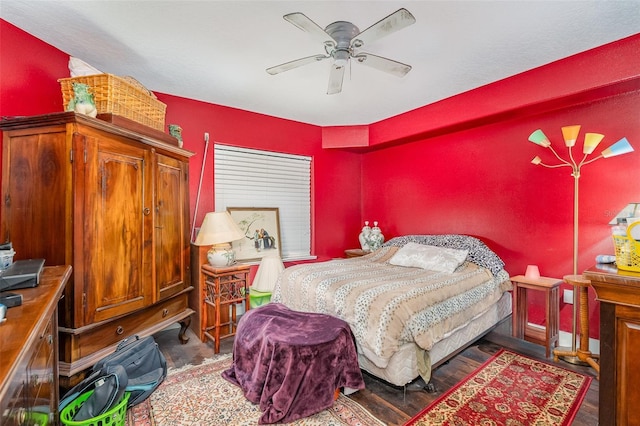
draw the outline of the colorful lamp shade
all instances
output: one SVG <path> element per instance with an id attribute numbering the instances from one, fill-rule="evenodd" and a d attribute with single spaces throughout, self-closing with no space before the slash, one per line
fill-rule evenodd
<path id="1" fill-rule="evenodd" d="M 572 147 L 575 145 L 581 126 L 579 125 L 574 125 L 570 126 L 566 126 L 561 128 L 566 147 Z"/>
<path id="2" fill-rule="evenodd" d="M 602 157 L 607 158 L 629 153 L 634 151 L 633 147 L 632 147 L 627 139 L 624 137 L 619 141 L 607 148 L 601 152 Z"/>
<path id="3" fill-rule="evenodd" d="M 530 141 L 544 147 L 548 147 L 552 144 L 551 143 L 547 137 L 542 131 L 543 130 L 538 129 L 531 134 L 528 139 Z"/>
<path id="4" fill-rule="evenodd" d="M 233 220 L 228 212 L 211 212 L 206 214 L 199 232 L 194 243 L 199 246 L 212 245 L 212 247 L 207 254 L 207 258 L 211 266 L 219 268 L 233 265 L 235 262 L 235 252 L 233 251 L 230 243 L 244 238 L 244 234 Z"/>
<path id="5" fill-rule="evenodd" d="M 586 133 L 584 142 L 583 147 L 583 154 L 588 155 L 592 153 L 602 140 L 605 136 L 603 134 L 593 133 Z"/>

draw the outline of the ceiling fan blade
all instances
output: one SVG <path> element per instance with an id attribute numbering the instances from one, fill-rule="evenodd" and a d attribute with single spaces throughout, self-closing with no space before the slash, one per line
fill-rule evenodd
<path id="1" fill-rule="evenodd" d="M 402 8 L 386 17 L 364 30 L 353 39 L 352 46 L 358 48 L 366 46 L 376 40 L 411 25 L 416 22 L 415 17 L 407 10 Z"/>
<path id="2" fill-rule="evenodd" d="M 334 63 L 331 68 L 328 87 L 327 94 L 336 94 L 341 92 L 342 88 L 343 80 L 346 67 L 345 65 L 337 65 Z"/>
<path id="3" fill-rule="evenodd" d="M 358 62 L 371 67 L 402 78 L 405 75 L 411 70 L 412 66 L 396 61 L 367 53 L 361 53 L 352 57 Z"/>
<path id="4" fill-rule="evenodd" d="M 318 54 L 320 55 L 316 55 L 302 58 L 271 67 L 266 70 L 269 74 L 273 75 L 296 68 L 310 63 L 317 62 L 321 60 L 329 58 L 331 56 L 325 55 Z"/>
<path id="5" fill-rule="evenodd" d="M 313 21 L 305 15 L 299 12 L 295 12 L 283 16 L 283 18 L 297 27 L 302 30 L 308 33 L 313 37 L 320 41 L 325 42 L 330 41 L 335 43 L 332 37 Z"/>

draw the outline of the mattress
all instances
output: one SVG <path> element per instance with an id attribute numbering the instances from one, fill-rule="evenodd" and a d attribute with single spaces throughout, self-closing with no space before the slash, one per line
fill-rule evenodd
<path id="1" fill-rule="evenodd" d="M 444 360 L 459 349 L 464 347 L 486 333 L 496 324 L 511 314 L 512 310 L 512 300 L 510 292 L 506 292 L 498 302 L 463 326 L 449 333 L 441 340 L 434 344 L 431 350 L 427 352 L 421 349 L 414 343 L 405 343 L 391 358 L 386 368 L 381 368 L 364 356 L 361 351 L 358 351 L 359 363 L 362 369 L 396 386 L 403 386 L 421 376 L 427 383 L 430 378 L 430 366 L 435 365 Z M 427 367 L 419 368 L 419 364 Z"/>

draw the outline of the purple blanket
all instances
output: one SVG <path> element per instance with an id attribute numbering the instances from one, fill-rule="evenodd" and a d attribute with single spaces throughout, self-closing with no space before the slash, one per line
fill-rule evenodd
<path id="1" fill-rule="evenodd" d="M 225 379 L 241 387 L 246 398 L 259 406 L 263 413 L 258 424 L 287 423 L 308 416 L 333 406 L 335 390 L 342 387 L 364 389 L 364 383 L 358 363 L 356 350 L 349 325 L 342 320 L 328 315 L 293 311 L 279 303 L 271 303 L 246 312 L 239 322 L 234 343 L 232 367 L 221 374 Z"/>

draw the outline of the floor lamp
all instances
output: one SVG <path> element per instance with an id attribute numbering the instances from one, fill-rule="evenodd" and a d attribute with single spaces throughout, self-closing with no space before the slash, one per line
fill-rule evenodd
<path id="1" fill-rule="evenodd" d="M 596 133 L 585 133 L 583 147 L 583 159 L 577 163 L 572 152 L 580 130 L 580 125 L 561 127 L 565 145 L 568 149 L 568 160 L 561 158 L 551 145 L 549 140 L 542 130 L 538 129 L 529 136 L 528 140 L 545 148 L 549 148 L 560 163 L 552 165 L 543 163 L 540 157 L 536 156 L 530 163 L 549 168 L 571 167 L 574 180 L 573 241 L 573 274 L 578 275 L 578 247 L 579 207 L 578 203 L 579 197 L 579 180 L 582 167 L 599 159 L 612 157 L 632 152 L 633 148 L 625 137 L 604 150 L 597 156 L 591 159 L 587 160 L 602 140 L 604 135 Z M 576 343 L 578 312 L 578 292 L 574 290 L 573 297 L 572 340 L 571 352 L 576 353 Z M 566 356 L 562 358 L 569 363 L 578 364 L 583 363 L 574 356 L 570 357 Z"/>

